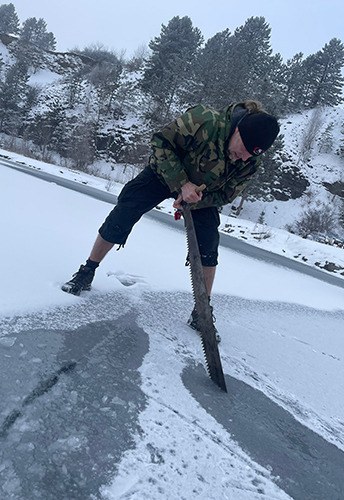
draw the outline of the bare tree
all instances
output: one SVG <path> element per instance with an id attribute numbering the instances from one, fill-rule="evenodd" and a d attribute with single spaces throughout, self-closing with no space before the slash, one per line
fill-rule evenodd
<path id="1" fill-rule="evenodd" d="M 322 205 L 314 208 L 310 208 L 302 213 L 300 219 L 293 224 L 286 226 L 286 230 L 297 234 L 304 238 L 313 233 L 325 233 L 325 234 L 333 232 L 336 229 L 337 221 L 336 213 L 331 204 L 322 204 Z"/>
<path id="2" fill-rule="evenodd" d="M 311 150 L 314 144 L 317 137 L 317 134 L 321 124 L 322 110 L 320 107 L 316 107 L 311 113 L 308 124 L 305 130 L 302 138 L 301 147 L 297 164 L 301 163 L 306 161 Z"/>

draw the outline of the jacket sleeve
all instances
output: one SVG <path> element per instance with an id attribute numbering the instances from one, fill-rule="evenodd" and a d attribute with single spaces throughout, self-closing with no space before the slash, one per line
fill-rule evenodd
<path id="1" fill-rule="evenodd" d="M 168 186 L 171 192 L 179 192 L 182 186 L 188 182 L 188 177 L 183 165 L 183 159 L 187 151 L 196 150 L 205 139 L 203 132 L 204 119 L 202 115 L 205 108 L 199 105 L 189 109 L 177 119 L 153 135 L 151 141 L 151 145 L 153 152 L 150 159 L 150 164 L 157 174 L 162 177 Z"/>

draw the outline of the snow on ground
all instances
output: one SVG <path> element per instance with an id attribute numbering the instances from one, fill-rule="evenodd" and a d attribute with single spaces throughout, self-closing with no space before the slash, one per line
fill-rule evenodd
<path id="1" fill-rule="evenodd" d="M 50 70 L 46 69 L 42 70 L 40 70 L 35 73 L 33 73 L 30 77 L 28 81 L 28 84 L 34 86 L 44 86 L 52 84 L 55 81 L 61 78 L 61 76 L 54 72 Z"/>
<path id="2" fill-rule="evenodd" d="M 255 218 L 250 213 L 251 221 L 244 218 L 236 218 L 231 215 L 221 215 L 221 222 L 220 231 L 227 233 L 250 244 L 303 263 L 322 270 L 326 273 L 334 274 L 339 277 L 344 279 L 344 252 L 342 248 L 304 239 L 285 230 L 265 224 L 260 224 L 251 220 Z M 137 175 L 138 169 L 131 165 L 119 165 L 113 176 L 121 180 L 121 182 L 116 182 L 106 174 L 104 179 L 96 175 L 102 175 L 103 166 L 100 162 L 99 167 L 95 164 L 93 168 L 95 175 L 89 175 L 76 170 L 69 169 L 31 159 L 0 149 L 0 156 L 30 167 L 37 169 L 103 190 L 118 195 L 123 186 L 123 183 Z M 172 206 L 173 200 L 166 200 L 159 208 L 163 211 L 172 215 L 174 211 Z M 296 200 L 289 200 L 287 208 L 283 209 L 288 213 L 297 213 L 299 209 Z M 257 220 L 265 205 L 261 201 L 254 204 L 246 203 L 250 206 L 249 213 L 255 207 Z M 279 216 L 281 219 L 281 208 L 279 208 Z"/>
<path id="3" fill-rule="evenodd" d="M 149 398 L 149 404 L 139 417 L 144 436 L 136 436 L 137 447 L 125 453 L 112 484 L 103 489 L 104 497 L 113 500 L 121 498 L 142 499 L 143 491 L 147 499 L 164 498 L 179 499 L 183 490 L 185 498 L 252 500 L 279 500 L 290 498 L 275 485 L 269 472 L 250 459 L 212 417 L 200 407 L 184 387 L 180 378 L 184 365 L 184 353 L 201 362 L 198 337 L 183 326 L 192 304 L 188 271 L 184 266 L 185 242 L 183 234 L 145 217 L 134 230 L 124 250 L 110 252 L 97 272 L 93 293 L 107 294 L 114 291 L 127 297 L 128 303 L 136 304 L 140 313 L 139 322 L 149 336 L 150 346 L 141 369 L 143 384 L 142 389 Z M 344 339 L 341 324 L 344 308 L 344 290 L 290 270 L 270 265 L 222 248 L 213 297 L 218 329 L 222 334 L 221 355 L 225 372 L 257 388 L 289 411 L 300 421 L 344 450 L 342 383 L 344 372 Z M 0 166 L 2 233 L 1 259 L 4 264 L 0 284 L 0 320 L 37 312 L 44 314 L 79 304 L 87 300 L 62 293 L 59 287 L 87 257 L 98 227 L 111 208 L 108 204 Z M 271 238 L 249 241 L 289 256 L 297 252 L 309 258 L 309 263 L 322 259 L 343 259 L 334 248 L 287 235 L 283 230 L 268 229 L 272 232 Z M 104 189 L 107 181 L 29 160 L 30 165 Z M 139 276 L 137 284 L 127 290 L 117 279 L 121 274 Z M 249 223 L 229 218 L 238 236 L 244 225 L 246 235 L 256 232 Z M 121 186 L 113 184 L 110 188 L 118 192 Z M 7 333 L 5 328 L 0 337 L 5 342 Z M 18 162 L 24 159 L 11 154 Z M 192 479 L 198 475 L 197 486 Z"/>
<path id="4" fill-rule="evenodd" d="M 344 278 L 344 249 L 337 246 L 304 239 L 285 230 L 268 226 L 264 224 L 254 223 L 250 221 L 238 219 L 222 216 L 222 221 L 221 230 L 250 244 L 303 263 L 310 266 L 322 269 L 341 278 Z"/>

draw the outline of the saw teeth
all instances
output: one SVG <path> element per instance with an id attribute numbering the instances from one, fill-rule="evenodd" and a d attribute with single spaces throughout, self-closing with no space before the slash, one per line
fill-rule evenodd
<path id="1" fill-rule="evenodd" d="M 201 261 L 198 248 L 197 239 L 190 209 L 187 204 L 184 210 L 184 220 L 186 231 L 187 248 L 189 257 L 189 268 L 191 280 L 191 284 L 196 310 L 199 307 L 209 307 Z M 201 330 L 201 343 L 204 356 L 206 363 L 206 368 L 210 377 L 222 390 L 227 391 L 220 358 L 217 345 L 212 336 L 214 326 L 212 320 L 208 316 L 208 309 L 203 318 L 203 331 Z M 192 250 L 190 253 L 190 240 L 192 243 Z M 194 286 L 196 281 L 197 288 Z"/>
<path id="2" fill-rule="evenodd" d="M 203 341 L 202 336 L 201 338 L 202 348 L 205 359 L 206 368 L 208 373 L 210 377 L 211 379 L 212 377 L 212 376 L 209 364 L 206 357 L 206 351 Z"/>

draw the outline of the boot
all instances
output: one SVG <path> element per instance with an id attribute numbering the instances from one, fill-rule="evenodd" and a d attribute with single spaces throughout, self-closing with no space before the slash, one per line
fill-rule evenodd
<path id="1" fill-rule="evenodd" d="M 89 291 L 91 288 L 91 284 L 93 280 L 95 274 L 95 270 L 85 265 L 81 265 L 78 271 L 73 275 L 71 280 L 67 282 L 62 285 L 61 289 L 67 293 L 69 293 L 78 296 L 80 295 L 81 291 Z"/>
<path id="2" fill-rule="evenodd" d="M 200 332 L 200 330 L 198 322 L 198 314 L 195 307 L 194 308 L 187 322 L 187 325 L 196 331 Z M 218 332 L 218 331 L 215 326 L 215 332 L 216 340 L 219 344 L 221 341 L 221 337 Z M 213 320 L 214 323 L 216 320 L 213 314 L 213 308 L 214 307 L 210 306 Z"/>

